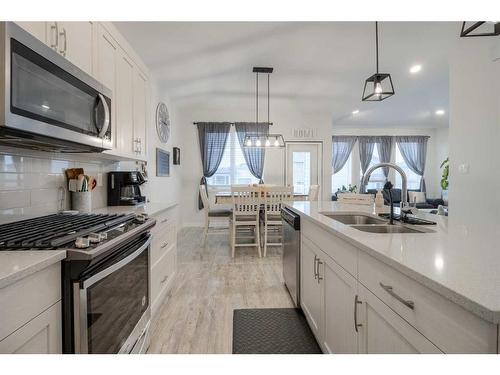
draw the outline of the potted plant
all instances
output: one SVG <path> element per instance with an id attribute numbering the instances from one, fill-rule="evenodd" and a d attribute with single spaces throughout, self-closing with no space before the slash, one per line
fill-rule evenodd
<path id="1" fill-rule="evenodd" d="M 442 198 L 446 206 L 448 205 L 448 193 L 449 181 L 448 182 L 449 175 L 449 159 L 448 157 L 441 163 L 440 168 L 442 168 L 443 169 L 442 176 L 440 184 L 442 189 Z"/>

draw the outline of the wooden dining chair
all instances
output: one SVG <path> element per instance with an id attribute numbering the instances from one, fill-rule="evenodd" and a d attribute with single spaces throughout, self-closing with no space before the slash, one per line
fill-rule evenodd
<path id="1" fill-rule="evenodd" d="M 310 185 L 308 195 L 308 200 L 311 201 L 317 201 L 318 199 L 319 189 L 319 185 Z"/>
<path id="2" fill-rule="evenodd" d="M 205 219 L 204 234 L 204 242 L 206 241 L 210 226 L 210 221 L 227 221 L 230 217 L 232 212 L 230 208 L 221 208 L 217 209 L 211 208 L 210 202 L 208 196 L 206 186 L 202 184 L 203 185 L 199 185 L 199 191 L 202 201 L 204 208 Z M 217 226 L 217 229 L 227 229 L 227 227 L 223 228 Z"/>
<path id="3" fill-rule="evenodd" d="M 284 202 L 291 201 L 293 200 L 293 187 L 277 186 L 266 188 L 266 194 L 264 198 L 264 208 L 262 217 L 263 247 L 263 256 L 265 257 L 267 253 L 267 246 L 281 246 L 283 237 L 282 228 L 281 210 Z"/>
<path id="4" fill-rule="evenodd" d="M 234 258 L 236 247 L 249 246 L 254 246 L 257 248 L 259 257 L 261 257 L 259 223 L 259 214 L 262 201 L 260 191 L 258 187 L 236 187 L 231 187 L 233 204 L 232 207 L 232 214 L 230 218 L 230 240 L 232 256 Z M 245 242 L 238 243 L 236 239 L 252 239 L 254 242 Z M 246 235 L 250 232 L 250 236 Z"/>

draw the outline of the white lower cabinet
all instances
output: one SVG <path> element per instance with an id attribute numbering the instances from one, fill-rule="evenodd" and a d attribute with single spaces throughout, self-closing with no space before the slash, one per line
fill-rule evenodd
<path id="1" fill-rule="evenodd" d="M 317 277 L 317 263 L 319 250 L 309 241 L 303 237 L 301 247 L 301 306 L 312 330 L 319 342 L 321 337 L 322 327 L 322 285 L 323 285 Z"/>
<path id="2" fill-rule="evenodd" d="M 374 295 L 362 285 L 358 283 L 358 297 L 356 302 L 355 322 L 352 323 L 357 325 L 358 347 L 358 353 L 369 354 L 384 354 L 389 353 L 393 354 L 442 353 L 439 349 Z"/>
<path id="3" fill-rule="evenodd" d="M 9 354 L 57 354 L 62 352 L 62 311 L 61 302 L 59 301 L 8 336 L 4 339 L 0 341 L 0 353 Z"/>
<path id="4" fill-rule="evenodd" d="M 320 230 L 308 231 L 307 226 L 303 226 L 301 244 L 301 306 L 312 331 L 324 353 L 388 353 L 498 353 L 498 326 L 481 319 L 415 281 L 348 244 L 343 250 L 337 248 L 344 243 L 335 237 L 330 241 L 331 234 Z M 342 254 L 339 263 L 330 254 Z M 344 261 L 352 256 L 356 261 Z M 346 258 L 347 250 L 353 253 Z M 341 264 L 347 265 L 348 269 L 344 268 Z"/>
<path id="5" fill-rule="evenodd" d="M 357 283 L 356 279 L 329 257 L 322 256 L 321 260 L 322 266 L 320 272 L 324 286 L 323 290 L 324 296 L 324 325 L 323 346 L 328 353 L 347 354 L 357 353 L 358 347 L 358 336 L 355 332 L 354 323 L 355 299 L 357 291 Z"/>

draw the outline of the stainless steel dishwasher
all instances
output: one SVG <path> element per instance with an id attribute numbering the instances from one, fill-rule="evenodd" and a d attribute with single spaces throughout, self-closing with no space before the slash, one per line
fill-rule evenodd
<path id="1" fill-rule="evenodd" d="M 296 307 L 300 307 L 300 244 L 301 240 L 300 235 L 300 216 L 287 208 L 282 208 L 281 215 L 283 223 L 283 273 L 285 284 L 294 302 Z"/>

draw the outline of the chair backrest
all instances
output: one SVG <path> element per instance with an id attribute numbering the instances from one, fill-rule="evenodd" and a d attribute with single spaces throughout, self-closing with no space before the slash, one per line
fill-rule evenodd
<path id="1" fill-rule="evenodd" d="M 208 211 L 210 209 L 210 205 L 206 187 L 206 185 L 202 184 L 200 185 L 199 186 L 199 191 L 204 208 L 204 210 Z"/>
<path id="2" fill-rule="evenodd" d="M 283 202 L 293 200 L 293 187 L 276 186 L 266 188 L 266 193 L 264 197 L 265 209 L 266 215 L 280 215 Z"/>
<path id="3" fill-rule="evenodd" d="M 311 201 L 316 201 L 318 200 L 319 186 L 320 185 L 310 185 L 308 195 L 308 200 Z"/>
<path id="4" fill-rule="evenodd" d="M 233 186 L 231 187 L 233 206 L 233 215 L 258 215 L 260 211 L 260 206 L 262 201 L 259 187 L 239 187 Z"/>

